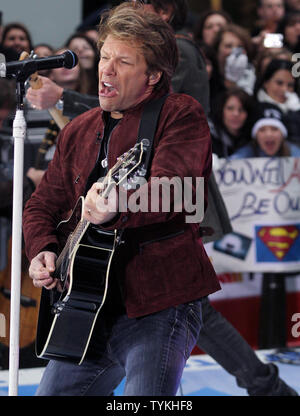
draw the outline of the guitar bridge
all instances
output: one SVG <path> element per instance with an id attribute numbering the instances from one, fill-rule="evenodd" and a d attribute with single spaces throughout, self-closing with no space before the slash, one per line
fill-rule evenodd
<path id="1" fill-rule="evenodd" d="M 66 303 L 63 301 L 59 301 L 55 303 L 54 304 L 51 310 L 52 315 L 53 314 L 57 314 L 59 315 L 64 308 Z"/>

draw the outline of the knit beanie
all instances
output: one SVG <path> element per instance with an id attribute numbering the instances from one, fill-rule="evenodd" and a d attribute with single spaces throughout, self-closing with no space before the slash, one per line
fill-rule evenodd
<path id="1" fill-rule="evenodd" d="M 266 126 L 270 126 L 277 127 L 282 133 L 284 138 L 288 137 L 288 132 L 285 123 L 284 119 L 284 115 L 280 109 L 275 105 L 268 103 L 260 103 L 255 116 L 255 120 L 252 128 L 251 135 L 254 140 L 259 129 Z"/>

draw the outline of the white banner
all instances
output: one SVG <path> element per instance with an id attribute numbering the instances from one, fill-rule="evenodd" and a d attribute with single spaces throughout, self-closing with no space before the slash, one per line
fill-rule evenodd
<path id="1" fill-rule="evenodd" d="M 219 280 L 222 289 L 210 295 L 209 297 L 211 301 L 220 301 L 232 299 L 249 298 L 253 298 L 261 296 L 262 290 L 263 277 L 262 273 L 229 273 L 227 274 L 218 275 Z M 295 293 L 300 293 L 300 275 L 293 275 L 286 278 L 286 294 Z"/>
<path id="2" fill-rule="evenodd" d="M 217 183 L 222 194 L 232 222 L 233 232 L 224 236 L 221 240 L 205 245 L 206 250 L 211 259 L 217 274 L 236 272 L 296 272 L 300 270 L 300 158 L 283 157 L 281 158 L 253 158 L 230 161 L 219 159 L 214 171 Z"/>

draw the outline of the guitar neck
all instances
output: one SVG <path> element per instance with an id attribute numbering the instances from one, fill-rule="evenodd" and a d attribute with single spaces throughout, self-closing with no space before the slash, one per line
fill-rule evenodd
<path id="1" fill-rule="evenodd" d="M 68 123 L 70 121 L 69 118 L 65 117 L 62 112 L 62 111 L 56 108 L 57 107 L 51 107 L 53 108 L 49 108 L 48 111 L 60 129 L 64 128 Z"/>
<path id="2" fill-rule="evenodd" d="M 140 146 L 136 146 L 117 159 L 116 163 L 108 172 L 104 179 L 100 178 L 96 181 L 103 184 L 103 189 L 98 191 L 100 197 L 107 198 L 112 188 L 119 185 L 133 172 L 134 172 L 141 162 L 143 153 L 143 142 L 138 145 Z M 70 258 L 91 223 L 83 218 L 84 197 L 80 197 L 81 203 L 81 219 L 78 223 L 74 231 L 69 236 L 65 245 L 56 262 L 56 270 L 63 266 L 65 260 Z M 68 221 L 62 221 L 65 223 L 70 221 L 76 209 L 77 203 Z M 123 175 L 120 174 L 123 170 Z"/>

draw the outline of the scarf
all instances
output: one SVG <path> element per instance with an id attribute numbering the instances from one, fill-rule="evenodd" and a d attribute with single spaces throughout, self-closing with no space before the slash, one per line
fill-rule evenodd
<path id="1" fill-rule="evenodd" d="M 286 93 L 286 100 L 284 103 L 280 103 L 276 101 L 267 94 L 264 89 L 260 89 L 257 94 L 257 98 L 259 102 L 265 102 L 270 103 L 276 105 L 280 108 L 283 113 L 287 113 L 289 111 L 296 111 L 300 110 L 300 101 L 298 96 L 294 91 L 293 93 L 289 92 Z"/>

